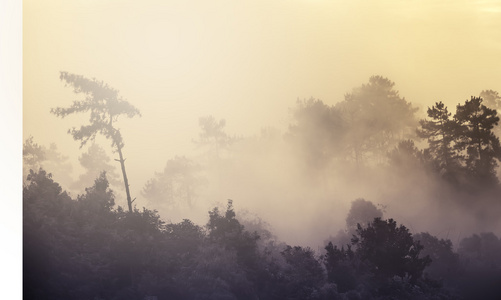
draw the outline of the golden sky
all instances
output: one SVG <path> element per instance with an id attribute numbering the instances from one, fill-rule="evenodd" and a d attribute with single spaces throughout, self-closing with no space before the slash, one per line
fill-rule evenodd
<path id="1" fill-rule="evenodd" d="M 49 113 L 51 107 L 68 105 L 79 98 L 59 80 L 59 71 L 65 71 L 99 79 L 118 89 L 124 97 L 142 111 L 142 118 L 119 121 L 126 144 L 124 151 L 130 168 L 138 171 L 130 174 L 137 193 L 151 174 L 162 169 L 168 159 L 176 155 L 189 155 L 194 148 L 192 141 L 198 134 L 198 117 L 211 114 L 227 120 L 227 133 L 242 135 L 258 134 L 262 127 L 273 126 L 285 131 L 289 121 L 288 109 L 294 106 L 296 99 L 315 97 L 333 105 L 353 88 L 367 82 L 370 75 L 382 75 L 394 81 L 401 95 L 423 109 L 440 99 L 452 107 L 485 89 L 501 90 L 501 1 L 441 1 L 431 0 L 409 1 L 326 1 L 316 0 L 260 1 L 177 1 L 45 0 L 23 0 L 23 135 L 25 139 L 31 135 L 41 144 L 57 143 L 61 152 L 75 159 L 79 156 L 78 145 L 66 132 L 69 127 L 81 125 L 82 118 L 59 119 Z"/>

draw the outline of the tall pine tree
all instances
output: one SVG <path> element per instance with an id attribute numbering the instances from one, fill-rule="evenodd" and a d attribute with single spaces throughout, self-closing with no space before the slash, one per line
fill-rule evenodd
<path id="1" fill-rule="evenodd" d="M 498 124 L 499 118 L 495 109 L 491 109 L 485 106 L 482 98 L 472 96 L 470 100 L 466 100 L 464 105 L 458 105 L 454 117 L 459 126 L 457 129 L 457 135 L 458 141 L 455 147 L 461 153 L 468 177 L 477 184 L 486 185 L 491 185 L 499 183 L 495 173 L 495 169 L 497 166 L 497 160 L 501 159 L 501 149 L 499 139 L 494 135 L 493 130 L 494 126 Z"/>
<path id="2" fill-rule="evenodd" d="M 459 162 L 453 147 L 458 125 L 454 119 L 451 119 L 451 113 L 449 113 L 447 108 L 441 100 L 427 110 L 429 120 L 420 120 L 420 128 L 416 131 L 419 137 L 427 139 L 429 146 L 425 151 L 425 156 L 430 159 L 435 170 L 441 174 L 445 178 L 453 182 L 456 182 L 459 168 Z"/>

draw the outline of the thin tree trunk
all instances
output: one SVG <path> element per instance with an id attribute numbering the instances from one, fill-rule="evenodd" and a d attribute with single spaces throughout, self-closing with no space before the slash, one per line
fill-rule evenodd
<path id="1" fill-rule="evenodd" d="M 126 193 L 127 198 L 127 202 L 129 210 L 129 212 L 132 212 L 132 202 L 130 194 L 128 181 L 125 168 L 125 159 L 123 159 L 123 155 L 121 149 L 121 147 L 117 147 L 120 159 L 116 161 L 119 161 L 121 165 L 121 168 L 123 176 Z"/>

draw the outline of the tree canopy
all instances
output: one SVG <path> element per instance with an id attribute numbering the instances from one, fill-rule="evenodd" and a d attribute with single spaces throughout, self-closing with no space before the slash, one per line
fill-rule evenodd
<path id="1" fill-rule="evenodd" d="M 386 156 L 386 152 L 398 142 L 402 139 L 411 137 L 415 134 L 413 131 L 417 122 L 415 115 L 417 108 L 400 96 L 398 91 L 394 89 L 395 83 L 388 79 L 382 76 L 371 76 L 368 83 L 353 89 L 351 93 L 346 94 L 344 101 L 336 104 L 335 108 L 341 112 L 347 129 L 347 143 L 350 147 L 354 158 L 357 163 L 363 162 L 366 155 L 371 154 L 376 160 L 380 160 Z"/>
<path id="2" fill-rule="evenodd" d="M 359 223 L 357 226 L 357 231 L 352 240 L 357 253 L 361 259 L 368 261 L 375 274 L 381 278 L 390 278 L 394 276 L 398 276 L 402 277 L 409 276 L 413 282 L 420 278 L 425 267 L 431 263 L 431 259 L 427 256 L 420 259 L 419 255 L 423 247 L 420 243 L 414 240 L 406 227 L 402 225 L 398 226 L 396 222 L 392 219 L 384 220 L 380 218 L 375 218 L 366 228 L 362 227 Z"/>
<path id="3" fill-rule="evenodd" d="M 123 148 L 123 143 L 120 131 L 113 126 L 113 122 L 116 122 L 119 116 L 124 115 L 130 118 L 137 116 L 141 116 L 139 110 L 121 97 L 118 91 L 102 81 L 94 79 L 89 79 L 83 76 L 65 72 L 60 72 L 60 79 L 65 82 L 65 85 L 72 87 L 75 94 L 82 94 L 85 99 L 74 101 L 70 107 L 66 108 L 57 107 L 52 109 L 51 113 L 63 118 L 74 113 L 83 113 L 90 112 L 89 125 L 83 125 L 78 129 L 75 127 L 67 131 L 72 135 L 74 139 L 81 142 L 81 147 L 86 144 L 89 140 L 93 140 L 98 133 L 103 134 L 106 138 L 112 140 L 112 147 Z"/>

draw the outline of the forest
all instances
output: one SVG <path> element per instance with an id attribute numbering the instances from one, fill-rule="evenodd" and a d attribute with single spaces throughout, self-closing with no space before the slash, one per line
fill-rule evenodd
<path id="1" fill-rule="evenodd" d="M 501 128 L 497 111 L 501 106 L 501 96 L 495 90 L 484 90 L 459 100 L 456 107 L 448 107 L 441 101 L 433 102 L 423 111 L 400 95 L 393 81 L 383 76 L 371 76 L 366 83 L 351 89 L 332 106 L 320 99 L 298 99 L 289 111 L 290 120 L 286 131 L 266 126 L 255 136 L 241 136 L 228 133 L 226 120 L 207 115 L 199 118 L 200 135 L 191 139 L 199 154 L 195 156 L 178 155 L 163 163 L 163 171 L 151 170 L 140 191 L 130 191 L 129 175 L 136 170 L 126 169 L 126 152 L 136 146 L 119 128 L 120 120 L 141 116 L 140 109 L 126 100 L 116 89 L 101 81 L 62 71 L 59 79 L 76 94 L 66 107 L 54 107 L 51 111 L 55 119 L 83 115 L 89 120 L 70 129 L 68 133 L 80 147 L 79 168 L 83 171 L 76 180 L 67 174 L 75 167 L 56 145 L 41 145 L 30 135 L 23 143 L 23 294 L 26 299 L 496 299 L 501 293 L 501 225 L 500 142 Z"/>

